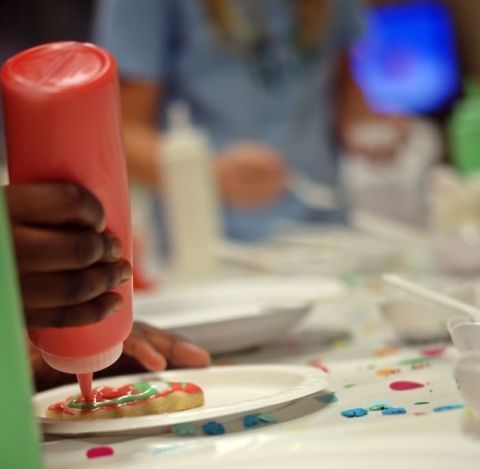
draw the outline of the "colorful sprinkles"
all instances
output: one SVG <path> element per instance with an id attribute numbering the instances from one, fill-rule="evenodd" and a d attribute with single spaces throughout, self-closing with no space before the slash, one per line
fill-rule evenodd
<path id="1" fill-rule="evenodd" d="M 348 409 L 341 412 L 341 416 L 348 418 L 363 417 L 367 415 L 368 415 L 368 410 L 364 408 L 355 408 L 351 409 Z"/>
<path id="2" fill-rule="evenodd" d="M 103 457 L 113 456 L 114 454 L 114 450 L 112 447 L 108 446 L 97 446 L 99 447 L 94 447 L 87 450 L 86 455 L 88 459 L 93 459 Z"/>
<path id="3" fill-rule="evenodd" d="M 202 426 L 203 432 L 207 435 L 220 435 L 225 433 L 225 427 L 221 423 L 214 421 L 210 421 L 208 422 Z"/>
<path id="4" fill-rule="evenodd" d="M 396 391 L 405 391 L 417 389 L 424 387 L 424 384 L 418 382 L 410 381 L 397 381 L 390 383 L 390 385 L 389 386 L 391 390 Z"/>
<path id="5" fill-rule="evenodd" d="M 196 432 L 195 427 L 193 424 L 185 423 L 180 423 L 182 424 L 177 424 L 172 427 L 172 433 L 179 436 L 191 436 L 195 435 Z"/>
<path id="6" fill-rule="evenodd" d="M 405 408 L 401 407 L 396 407 L 398 408 L 393 407 L 391 408 L 387 408 L 382 411 L 382 415 L 395 415 L 406 414 L 407 412 Z"/>
<path id="7" fill-rule="evenodd" d="M 389 403 L 385 401 L 381 400 L 377 401 L 376 401 L 369 406 L 368 409 L 370 411 L 381 411 L 392 408 L 394 407 Z"/>
<path id="8" fill-rule="evenodd" d="M 464 404 L 458 403 L 454 404 L 451 404 L 439 406 L 433 408 L 433 411 L 439 413 L 437 412 L 442 412 L 454 410 L 462 409 L 465 407 Z"/>

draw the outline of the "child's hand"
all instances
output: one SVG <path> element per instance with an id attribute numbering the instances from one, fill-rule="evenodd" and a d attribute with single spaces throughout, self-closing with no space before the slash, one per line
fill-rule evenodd
<path id="1" fill-rule="evenodd" d="M 118 361 L 108 368 L 94 374 L 97 378 L 101 377 L 141 372 L 146 370 L 151 371 L 160 371 L 168 366 L 175 367 L 199 367 L 208 366 L 211 361 L 208 352 L 172 335 L 142 323 L 135 323 L 131 333 L 124 343 L 124 352 Z M 59 372 L 49 367 L 43 360 L 38 350 L 32 345 L 30 349 L 30 360 L 36 384 L 37 390 L 41 390 L 75 381 L 75 376 Z"/>
<path id="2" fill-rule="evenodd" d="M 61 183 L 21 184 L 6 187 L 6 198 L 11 220 L 13 240 L 15 246 L 21 291 L 27 327 L 65 327 L 85 325 L 99 321 L 120 308 L 122 299 L 117 293 L 109 291 L 129 279 L 132 273 L 129 263 L 122 258 L 122 247 L 118 239 L 105 231 L 106 224 L 103 209 L 95 197 L 86 190 L 74 185 Z"/>
<path id="3" fill-rule="evenodd" d="M 227 204 L 240 209 L 252 209 L 264 207 L 278 200 L 285 189 L 288 176 L 288 171 L 279 154 L 266 146 L 256 143 L 239 143 L 225 150 L 215 161 L 215 168 L 221 194 Z"/>
<path id="4" fill-rule="evenodd" d="M 157 371 L 165 369 L 167 365 L 173 367 L 201 367 L 208 366 L 211 361 L 209 353 L 205 350 L 198 347 L 180 338 L 151 326 L 140 322 L 135 322 L 131 333 L 124 343 L 124 353 L 135 359 L 144 368 L 150 371 Z"/>

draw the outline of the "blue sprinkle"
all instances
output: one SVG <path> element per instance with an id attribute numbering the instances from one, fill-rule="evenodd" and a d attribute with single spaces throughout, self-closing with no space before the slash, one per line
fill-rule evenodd
<path id="1" fill-rule="evenodd" d="M 260 421 L 260 422 L 267 423 L 274 423 L 278 422 L 278 419 L 274 416 L 270 414 L 260 414 L 257 416 Z"/>
<path id="2" fill-rule="evenodd" d="M 387 408 L 382 411 L 382 415 L 395 415 L 406 414 L 407 412 L 405 408 L 401 407 L 396 408 L 392 407 L 393 408 Z"/>
<path id="3" fill-rule="evenodd" d="M 330 404 L 334 403 L 338 401 L 338 398 L 335 393 L 331 393 L 329 394 L 324 394 L 318 395 L 314 397 L 316 400 L 326 404 Z"/>
<path id="4" fill-rule="evenodd" d="M 380 400 L 373 402 L 368 408 L 368 410 L 373 411 L 384 411 L 382 410 L 393 408 L 393 406 L 389 403 L 385 401 L 381 400 Z"/>
<path id="5" fill-rule="evenodd" d="M 243 419 L 243 423 L 244 427 L 248 427 L 246 428 L 252 427 L 257 425 L 261 422 L 260 418 L 256 415 L 246 415 Z"/>
<path id="6" fill-rule="evenodd" d="M 174 425 L 172 428 L 172 433 L 173 433 L 180 436 L 190 436 L 195 435 L 195 426 L 192 424 L 185 423 L 181 423 L 181 424 Z"/>
<path id="7" fill-rule="evenodd" d="M 453 410 L 462 409 L 464 408 L 464 404 L 457 403 L 459 404 L 452 404 L 441 406 L 440 406 L 433 408 L 433 411 L 436 412 L 441 412 Z"/>
<path id="8" fill-rule="evenodd" d="M 225 428 L 221 423 L 214 421 L 210 421 L 208 422 L 202 426 L 202 428 L 205 434 L 210 435 L 217 435 L 224 434 L 225 432 Z"/>
<path id="9" fill-rule="evenodd" d="M 368 414 L 368 410 L 363 408 L 356 408 L 352 409 L 349 409 L 341 412 L 341 415 L 348 418 L 358 417 L 362 417 Z"/>

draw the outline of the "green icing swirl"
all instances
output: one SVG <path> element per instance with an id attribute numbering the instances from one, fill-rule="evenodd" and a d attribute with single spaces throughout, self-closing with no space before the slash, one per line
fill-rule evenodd
<path id="1" fill-rule="evenodd" d="M 120 405 L 133 402 L 151 397 L 157 394 L 159 391 L 156 387 L 145 381 L 141 381 L 133 384 L 134 389 L 140 393 L 133 395 L 126 395 L 100 402 L 94 402 L 90 403 L 86 402 L 78 402 L 79 396 L 69 401 L 67 405 L 69 408 L 81 410 L 92 410 L 107 406 L 116 405 Z M 170 383 L 166 383 L 169 387 L 170 387 Z"/>

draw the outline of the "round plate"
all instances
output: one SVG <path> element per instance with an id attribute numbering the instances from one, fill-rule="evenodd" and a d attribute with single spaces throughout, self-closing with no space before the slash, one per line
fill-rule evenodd
<path id="1" fill-rule="evenodd" d="M 236 351 L 265 344 L 285 336 L 310 310 L 315 303 L 336 299 L 345 294 L 345 287 L 339 281 L 326 278 L 250 278 L 246 279 L 226 281 L 194 288 L 172 288 L 158 293 L 137 295 L 134 299 L 134 313 L 136 319 L 177 334 L 205 348 L 215 354 Z"/>
<path id="2" fill-rule="evenodd" d="M 107 385 L 116 387 L 141 380 L 147 380 L 152 383 L 156 381 L 168 381 L 191 382 L 201 386 L 205 395 L 205 405 L 199 408 L 180 412 L 136 417 L 130 417 L 101 420 L 67 421 L 44 418 L 46 408 L 52 403 L 63 400 L 69 395 L 78 394 L 79 390 L 76 384 L 64 386 L 36 394 L 33 399 L 36 414 L 45 434 L 71 435 L 126 432 L 131 433 L 140 433 L 148 429 L 153 429 L 167 431 L 172 424 L 200 422 L 209 420 L 230 418 L 238 415 L 265 410 L 270 411 L 276 407 L 316 393 L 327 387 L 326 374 L 320 370 L 310 367 L 271 365 L 251 365 L 245 366 L 214 367 L 198 370 L 181 370 L 117 377 L 95 381 L 94 386 Z"/>

